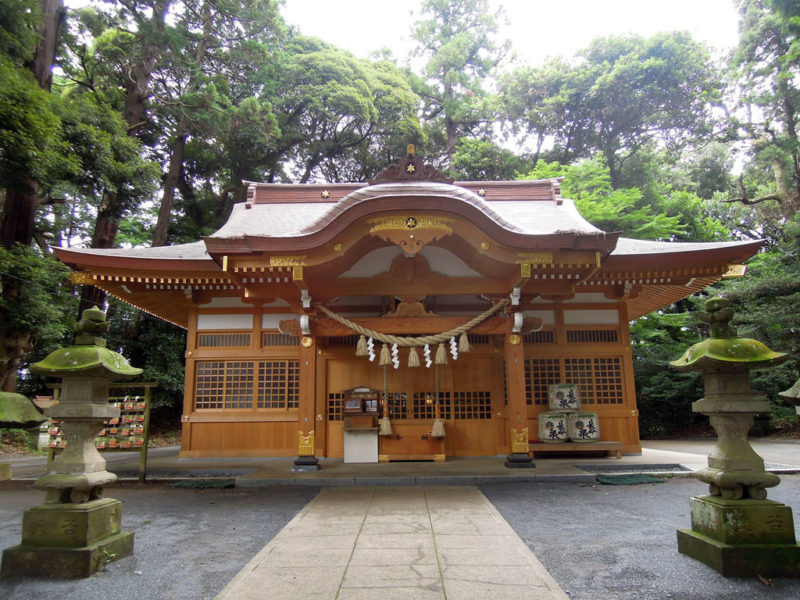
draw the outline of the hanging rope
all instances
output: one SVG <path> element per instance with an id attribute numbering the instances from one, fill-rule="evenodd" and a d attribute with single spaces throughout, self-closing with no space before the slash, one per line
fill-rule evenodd
<path id="1" fill-rule="evenodd" d="M 437 334 L 415 337 L 404 337 L 381 333 L 362 326 L 332 311 L 320 304 L 314 305 L 325 315 L 359 334 L 367 336 L 386 344 L 394 344 L 404 347 L 431 345 L 447 342 L 451 337 L 458 336 L 468 331 L 508 304 L 509 299 L 502 299 L 486 311 L 460 326 L 449 331 Z"/>

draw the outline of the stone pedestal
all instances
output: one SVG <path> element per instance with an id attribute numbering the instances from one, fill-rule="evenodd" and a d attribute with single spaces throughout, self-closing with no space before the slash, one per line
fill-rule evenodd
<path id="1" fill-rule="evenodd" d="M 695 497 L 690 500 L 691 530 L 678 530 L 678 551 L 702 562 L 713 568 L 726 577 L 753 577 L 759 575 L 774 577 L 800 577 L 800 546 L 796 542 L 791 507 L 769 500 L 729 500 L 713 496 Z"/>
<path id="2" fill-rule="evenodd" d="M 529 454 L 515 453 L 507 455 L 505 462 L 505 466 L 509 468 L 535 468 L 535 464 Z"/>
<path id="3" fill-rule="evenodd" d="M 8 548 L 3 552 L 1 578 L 27 576 L 61 578 L 82 578 L 90 576 L 106 563 L 133 554 L 134 533 L 121 531 L 122 503 L 112 499 L 99 499 L 90 502 L 67 504 L 44 504 L 25 511 L 23 518 L 22 540 L 20 545 Z"/>
<path id="4" fill-rule="evenodd" d="M 295 459 L 291 471 L 293 472 L 316 471 L 320 470 L 319 459 L 314 456 L 300 456 Z"/>

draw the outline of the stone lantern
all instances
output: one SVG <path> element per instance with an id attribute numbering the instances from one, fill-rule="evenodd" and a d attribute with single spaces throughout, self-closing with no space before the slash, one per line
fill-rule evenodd
<path id="1" fill-rule="evenodd" d="M 765 471 L 763 459 L 750 446 L 747 436 L 756 415 L 770 412 L 770 405 L 762 396 L 754 395 L 750 387 L 749 371 L 778 365 L 788 358 L 786 354 L 774 352 L 757 340 L 738 337 L 735 328 L 729 324 L 734 312 L 724 298 L 712 298 L 706 302 L 699 317 L 710 325 L 710 338 L 694 345 L 669 365 L 680 371 L 700 371 L 704 377 L 705 397 L 692 404 L 692 411 L 707 415 L 718 437 L 716 444 L 708 459 L 708 467 L 697 472 L 694 477 L 709 484 L 709 495 L 692 498 L 690 502 L 691 530 L 678 530 L 678 551 L 707 564 L 725 576 L 747 576 L 764 575 L 790 577 L 800 577 L 800 546 L 796 543 L 791 507 L 767 499 L 767 488 L 777 486 L 780 480 L 777 475 Z"/>
<path id="2" fill-rule="evenodd" d="M 133 533 L 121 531 L 121 501 L 102 497 L 104 486 L 117 480 L 117 476 L 106 470 L 106 462 L 95 447 L 95 436 L 103 429 L 104 421 L 119 416 L 121 410 L 107 403 L 112 379 L 127 379 L 139 376 L 143 370 L 131 367 L 121 355 L 106 348 L 106 340 L 100 336 L 107 331 L 106 314 L 93 307 L 83 312 L 81 320 L 76 324 L 76 335 L 73 345 L 55 351 L 41 361 L 30 366 L 34 373 L 62 379 L 60 403 L 45 410 L 47 416 L 59 420 L 68 445 L 53 461 L 47 474 L 37 480 L 34 486 L 45 491 L 45 503 L 26 511 L 23 517 L 22 543 L 3 552 L 1 576 L 88 577 L 108 561 L 130 555 L 133 551 Z"/>

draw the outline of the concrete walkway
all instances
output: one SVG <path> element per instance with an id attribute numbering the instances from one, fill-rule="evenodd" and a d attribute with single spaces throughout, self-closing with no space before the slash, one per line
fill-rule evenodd
<path id="1" fill-rule="evenodd" d="M 217 600 L 245 600 L 268 597 L 275 600 L 317 599 L 334 600 L 369 599 L 421 599 L 473 600 L 478 598 L 507 599 L 567 600 L 567 596 L 523 542 L 478 489 L 466 486 L 404 487 L 380 487 L 368 488 L 325 488 L 216 596 Z"/>

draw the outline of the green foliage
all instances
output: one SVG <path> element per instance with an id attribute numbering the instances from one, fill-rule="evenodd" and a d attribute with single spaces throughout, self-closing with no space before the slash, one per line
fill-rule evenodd
<path id="1" fill-rule="evenodd" d="M 748 166 L 740 182 L 739 200 L 758 204 L 763 219 L 776 222 L 800 210 L 800 143 L 797 132 L 800 125 L 800 87 L 797 76 L 800 65 L 798 38 L 800 31 L 800 10 L 797 3 L 780 0 L 739 0 L 740 24 L 740 40 L 733 57 L 730 86 L 736 95 L 739 118 L 735 122 L 742 139 L 747 141 Z"/>
<path id="2" fill-rule="evenodd" d="M 12 64 L 7 58 L 0 56 L 0 79 L 3 83 L 0 87 L 0 187 L 5 188 L 17 186 L 22 178 L 32 178 L 42 184 L 51 184 L 61 175 L 76 171 L 77 166 L 66 145 L 61 138 L 60 123 L 57 103 L 50 94 L 40 88 L 29 70 Z"/>
<path id="3" fill-rule="evenodd" d="M 442 128 L 444 146 L 437 148 L 450 167 L 456 145 L 461 137 L 475 137 L 487 131 L 497 111 L 496 102 L 486 91 L 486 80 L 491 77 L 508 50 L 508 42 L 498 42 L 496 38 L 501 9 L 490 14 L 487 0 L 461 0 L 455 1 L 425 0 L 420 9 L 421 17 L 413 26 L 411 36 L 418 43 L 413 54 L 426 60 L 422 76 L 412 75 L 412 85 L 423 101 L 423 120 Z"/>
<path id="4" fill-rule="evenodd" d="M 747 277 L 722 282 L 717 287 L 731 302 L 732 306 L 737 312 L 733 322 L 737 327 L 740 335 L 753 338 L 763 342 L 773 350 L 790 353 L 789 359 L 779 367 L 754 373 L 752 380 L 754 388 L 778 405 L 783 404 L 776 394 L 791 387 L 800 372 L 800 277 L 800 217 L 796 216 L 786 224 L 784 241 L 779 245 L 749 261 Z"/>
<path id="5" fill-rule="evenodd" d="M 0 248 L 0 352 L 0 388 L 7 377 L 21 367 L 26 355 L 33 350 L 29 358 L 42 357 L 60 345 L 69 337 L 77 304 L 64 285 L 68 275 L 68 269 L 51 255 L 44 256 L 33 249 L 16 245 L 8 249 Z"/>
<path id="6" fill-rule="evenodd" d="M 61 112 L 62 136 L 72 150 L 73 160 L 79 165 L 74 175 L 62 177 L 59 189 L 77 193 L 90 202 L 97 204 L 104 193 L 112 192 L 118 195 L 124 212 L 130 212 L 136 209 L 142 201 L 151 197 L 156 188 L 160 172 L 159 166 L 155 162 L 146 160 L 142 155 L 142 144 L 138 139 L 128 135 L 127 126 L 120 113 L 108 105 L 97 101 L 96 97 L 79 88 L 67 88 L 63 96 Z"/>
<path id="7" fill-rule="evenodd" d="M 685 32 L 659 33 L 648 39 L 636 36 L 614 36 L 596 39 L 571 63 L 555 57 L 538 68 L 521 67 L 501 82 L 508 116 L 522 123 L 512 128 L 517 132 L 535 136 L 537 148 L 548 135 L 555 139 L 554 159 L 567 163 L 602 152 L 608 166 L 613 188 L 621 187 L 623 166 L 639 151 L 654 143 L 676 148 L 710 131 L 709 107 L 721 98 L 721 80 L 710 58 L 708 50 Z"/>
<path id="8" fill-rule="evenodd" d="M 108 347 L 122 353 L 132 366 L 144 369 L 140 381 L 156 381 L 160 385 L 153 390 L 153 410 L 170 415 L 174 419 L 181 414 L 183 398 L 186 339 L 185 330 L 147 314 L 117 300 L 111 300 L 108 312 L 108 320 L 110 324 L 107 340 Z"/>
<path id="9" fill-rule="evenodd" d="M 658 212 L 642 202 L 642 193 L 638 188 L 618 189 L 612 188 L 609 170 L 602 156 L 598 155 L 593 158 L 566 167 L 555 162 L 539 161 L 534 169 L 522 178 L 527 179 L 537 179 L 563 176 L 562 196 L 575 200 L 578 210 L 590 222 L 602 230 L 611 232 L 618 231 L 628 236 L 640 239 L 669 239 L 683 232 L 680 216 L 670 216 L 663 212 Z"/>
<path id="10" fill-rule="evenodd" d="M 646 438 L 677 432 L 693 424 L 698 418 L 691 412 L 691 403 L 702 396 L 702 378 L 696 373 L 678 373 L 668 368 L 667 362 L 676 359 L 691 345 L 702 340 L 700 324 L 693 312 L 700 306 L 701 298 L 693 298 L 643 317 L 632 323 L 630 329 L 634 357 L 633 362 L 638 406 L 640 415 L 639 422 L 641 435 Z"/>
<path id="11" fill-rule="evenodd" d="M 0 335 L 6 336 L 28 331 L 35 331 L 38 338 L 61 340 L 71 325 L 63 319 L 64 314 L 73 308 L 68 295 L 62 287 L 68 278 L 69 270 L 51 255 L 43 256 L 35 250 L 17 245 L 9 249 L 0 248 L 0 270 L 2 274 L 2 295 L 0 299 Z"/>
<path id="12" fill-rule="evenodd" d="M 456 147 L 453 157 L 451 174 L 455 179 L 462 180 L 486 181 L 495 180 L 512 180 L 517 178 L 520 172 L 525 172 L 531 163 L 524 158 L 516 155 L 511 151 L 500 147 L 490 140 L 484 140 L 462 137 Z"/>
<path id="13" fill-rule="evenodd" d="M 21 65 L 32 60 L 37 40 L 36 33 L 36 28 L 41 18 L 40 3 L 36 0 L 16 0 L 12 2 L 0 2 L 0 54 L 17 64 Z"/>

